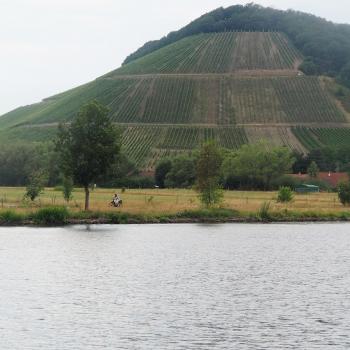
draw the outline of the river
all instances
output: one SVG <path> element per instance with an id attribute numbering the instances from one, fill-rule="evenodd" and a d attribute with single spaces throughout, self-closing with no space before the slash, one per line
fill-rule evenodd
<path id="1" fill-rule="evenodd" d="M 350 226 L 346 224 L 283 224 L 267 225 L 227 224 L 223 225 L 172 225 L 84 226 L 60 228 L 0 228 L 0 350 L 68 350 L 129 349 L 170 350 L 185 349 L 350 349 Z"/>

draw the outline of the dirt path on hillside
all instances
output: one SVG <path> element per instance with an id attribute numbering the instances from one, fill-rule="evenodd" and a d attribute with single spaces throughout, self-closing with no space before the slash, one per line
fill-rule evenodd
<path id="1" fill-rule="evenodd" d="M 258 70 L 237 70 L 233 72 L 229 73 L 204 73 L 206 74 L 198 73 L 181 74 L 177 73 L 171 74 L 170 73 L 164 74 L 150 74 L 128 75 L 116 75 L 112 77 L 102 78 L 108 80 L 129 79 L 152 78 L 162 77 L 169 78 L 189 77 L 199 79 L 215 78 L 226 77 L 273 77 L 286 77 L 297 76 L 301 73 L 297 70 L 290 69 L 286 69 L 266 70 L 260 69 Z"/>
<path id="2" fill-rule="evenodd" d="M 177 124 L 161 123 L 114 123 L 117 125 L 124 126 L 128 127 L 128 126 L 161 127 L 167 127 L 171 126 L 182 127 L 196 127 L 211 128 L 234 127 L 272 127 L 276 128 L 291 127 L 295 127 L 326 128 L 341 128 L 350 127 L 350 122 L 342 123 L 321 123 L 315 122 L 313 123 L 263 123 L 244 123 L 221 125 L 217 124 L 203 123 L 190 123 L 186 124 L 182 123 Z M 45 123 L 43 124 L 31 124 L 21 125 L 17 127 L 24 128 L 43 128 L 58 127 L 59 123 Z"/>

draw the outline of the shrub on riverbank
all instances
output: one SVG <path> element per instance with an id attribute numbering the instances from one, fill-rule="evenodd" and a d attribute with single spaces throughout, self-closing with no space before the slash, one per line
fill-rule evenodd
<path id="1" fill-rule="evenodd" d="M 257 218 L 260 220 L 265 222 L 270 221 L 271 221 L 272 217 L 270 211 L 271 203 L 269 202 L 264 202 L 261 206 L 259 210 L 258 209 Z"/>
<path id="2" fill-rule="evenodd" d="M 37 212 L 33 214 L 33 220 L 35 224 L 52 226 L 55 225 L 62 225 L 66 224 L 67 221 L 70 216 L 69 211 L 64 207 L 47 207 L 49 208 L 44 208 L 37 211 Z"/>
<path id="3" fill-rule="evenodd" d="M 281 203 L 288 203 L 292 201 L 293 199 L 293 192 L 290 187 L 281 187 L 279 190 L 278 194 L 277 201 Z"/>
<path id="4" fill-rule="evenodd" d="M 9 211 L 0 212 L 0 224 L 7 225 L 20 224 L 24 220 L 24 216 L 14 211 L 8 210 Z"/>
<path id="5" fill-rule="evenodd" d="M 192 210 L 187 210 L 179 213 L 175 215 L 176 218 L 189 219 L 225 219 L 239 217 L 240 215 L 238 211 L 230 209 L 222 208 L 212 208 L 206 209 L 202 208 L 204 209 Z"/>

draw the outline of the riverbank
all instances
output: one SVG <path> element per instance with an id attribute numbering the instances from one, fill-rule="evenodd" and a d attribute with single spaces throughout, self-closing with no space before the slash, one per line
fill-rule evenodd
<path id="1" fill-rule="evenodd" d="M 350 209 L 342 206 L 337 197 L 337 193 L 314 193 L 295 196 L 292 202 L 284 204 L 276 202 L 277 192 L 269 192 L 225 191 L 221 209 L 202 209 L 197 193 L 191 190 L 167 189 L 125 189 L 97 189 L 91 192 L 91 212 L 83 212 L 84 198 L 84 191 L 76 188 L 73 193 L 73 198 L 68 204 L 64 200 L 61 191 L 57 188 L 47 188 L 34 203 L 24 200 L 25 188 L 8 188 L 0 187 L 0 226 L 19 225 L 62 225 L 85 224 L 128 224 L 167 223 L 189 223 L 256 222 L 303 222 L 350 221 Z M 114 193 L 119 193 L 123 200 L 123 208 L 113 208 L 109 204 Z"/>
<path id="2" fill-rule="evenodd" d="M 170 215 L 140 215 L 118 212 L 71 212 L 64 207 L 48 207 L 29 213 L 23 214 L 12 211 L 6 211 L 0 212 L 0 226 L 57 226 L 91 224 L 162 224 L 195 223 L 275 223 L 298 222 L 350 222 L 350 212 L 346 211 L 339 213 L 301 212 L 290 211 L 286 210 L 282 211 L 271 211 L 267 208 L 263 207 L 257 212 L 245 213 L 230 209 L 224 208 L 201 209 L 181 212 Z"/>

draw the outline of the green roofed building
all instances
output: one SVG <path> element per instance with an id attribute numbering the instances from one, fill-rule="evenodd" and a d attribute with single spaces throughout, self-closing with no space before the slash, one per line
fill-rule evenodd
<path id="1" fill-rule="evenodd" d="M 294 190 L 298 193 L 315 193 L 320 192 L 320 190 L 319 186 L 313 185 L 303 184 L 299 186 Z"/>

